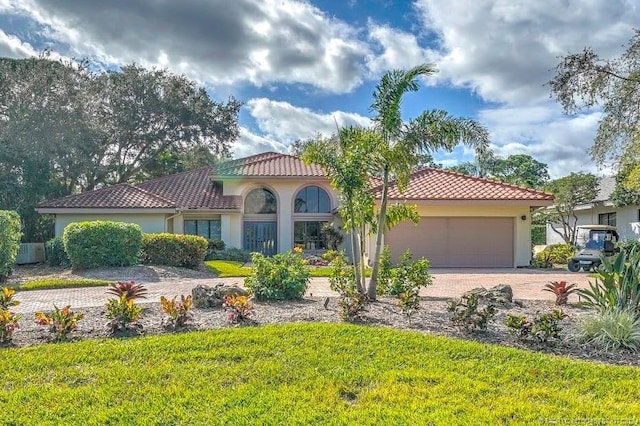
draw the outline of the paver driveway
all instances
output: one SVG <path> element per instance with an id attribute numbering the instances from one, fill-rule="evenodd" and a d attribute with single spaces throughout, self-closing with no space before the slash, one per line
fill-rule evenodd
<path id="1" fill-rule="evenodd" d="M 431 272 L 434 278 L 433 286 L 421 290 L 421 296 L 443 298 L 460 297 L 464 292 L 477 287 L 490 287 L 500 284 L 511 285 L 516 299 L 541 300 L 553 300 L 554 296 L 550 293 L 541 291 L 546 282 L 563 280 L 573 283 L 578 283 L 580 287 L 588 286 L 589 275 L 583 272 L 573 273 L 566 271 L 556 271 L 521 269 L 433 269 Z M 14 311 L 26 313 L 52 309 L 53 304 L 59 307 L 70 305 L 75 308 L 98 306 L 103 306 L 108 298 L 103 287 L 62 289 L 19 292 L 15 298 L 22 302 Z M 147 302 L 158 301 L 161 295 L 170 297 L 181 294 L 189 294 L 192 288 L 199 284 L 212 285 L 219 282 L 242 284 L 244 278 L 208 278 L 206 279 L 174 279 L 158 282 L 145 283 L 149 291 Z M 307 292 L 308 297 L 319 297 L 336 296 L 329 288 L 328 278 L 313 278 Z"/>

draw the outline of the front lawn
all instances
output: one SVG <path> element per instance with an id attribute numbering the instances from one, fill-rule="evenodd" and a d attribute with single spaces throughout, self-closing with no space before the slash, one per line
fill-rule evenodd
<path id="1" fill-rule="evenodd" d="M 217 276 L 221 278 L 230 277 L 246 277 L 250 275 L 251 271 L 251 267 L 243 267 L 243 262 L 219 260 L 210 260 L 204 262 L 208 269 L 217 274 Z M 326 267 L 310 267 L 311 277 L 329 277 L 331 272 L 330 268 Z M 366 276 L 370 276 L 370 269 L 366 269 Z"/>
<path id="2" fill-rule="evenodd" d="M 114 282 L 114 281 L 95 279 L 72 279 L 57 278 L 53 279 L 46 279 L 30 281 L 18 285 L 14 288 L 18 291 L 40 290 L 49 289 L 71 288 L 80 287 L 87 287 L 106 286 Z"/>
<path id="3" fill-rule="evenodd" d="M 0 410 L 4 424 L 370 424 L 545 424 L 602 423 L 630 424 L 640 417 L 640 368 L 609 366 L 507 348 L 384 328 L 334 324 L 286 324 L 125 339 L 89 340 L 77 343 L 51 344 L 0 350 L 0 369 L 3 373 L 3 391 L 0 395 Z"/>

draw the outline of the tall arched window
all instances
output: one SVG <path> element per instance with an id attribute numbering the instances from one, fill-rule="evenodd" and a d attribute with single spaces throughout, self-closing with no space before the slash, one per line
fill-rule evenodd
<path id="1" fill-rule="evenodd" d="M 270 190 L 263 188 L 259 188 L 251 191 L 245 198 L 244 210 L 245 214 L 273 214 L 277 213 L 277 201 L 275 195 Z"/>
<path id="2" fill-rule="evenodd" d="M 328 193 L 320 187 L 316 186 L 308 186 L 301 189 L 296 195 L 294 202 L 294 245 L 309 251 L 320 251 L 328 248 L 327 239 L 322 227 L 331 222 L 333 218 L 331 212 L 331 203 Z"/>
<path id="3" fill-rule="evenodd" d="M 317 186 L 307 186 L 299 191 L 295 197 L 294 208 L 294 213 L 330 213 L 331 211 L 330 198 L 325 190 Z"/>

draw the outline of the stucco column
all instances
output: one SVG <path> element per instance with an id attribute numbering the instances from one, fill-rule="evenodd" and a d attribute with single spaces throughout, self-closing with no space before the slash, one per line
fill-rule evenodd
<path id="1" fill-rule="evenodd" d="M 293 248 L 293 214 L 292 210 L 294 193 L 292 188 L 281 188 L 278 192 L 279 203 L 278 208 L 278 252 L 282 253 Z"/>

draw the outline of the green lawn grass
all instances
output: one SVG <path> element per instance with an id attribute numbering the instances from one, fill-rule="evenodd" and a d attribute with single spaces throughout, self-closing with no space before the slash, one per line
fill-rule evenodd
<path id="1" fill-rule="evenodd" d="M 78 287 L 87 287 L 106 286 L 114 282 L 114 281 L 95 279 L 46 279 L 42 280 L 36 280 L 23 283 L 14 288 L 18 291 L 40 290 L 49 289 L 71 288 Z"/>
<path id="2" fill-rule="evenodd" d="M 640 368 L 609 366 L 513 349 L 384 328 L 334 324 L 287 324 L 125 339 L 90 340 L 77 343 L 47 344 L 0 351 L 0 369 L 3 373 L 0 411 L 3 424 L 258 424 L 314 425 L 519 424 L 633 424 L 640 416 Z"/>
<path id="3" fill-rule="evenodd" d="M 243 262 L 218 260 L 211 260 L 204 262 L 208 269 L 217 274 L 217 276 L 221 278 L 228 277 L 245 277 L 250 275 L 251 271 L 251 267 L 243 267 Z M 329 268 L 311 267 L 311 277 L 329 277 L 331 272 Z M 366 276 L 370 276 L 370 269 L 366 269 Z"/>

